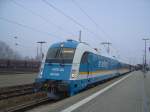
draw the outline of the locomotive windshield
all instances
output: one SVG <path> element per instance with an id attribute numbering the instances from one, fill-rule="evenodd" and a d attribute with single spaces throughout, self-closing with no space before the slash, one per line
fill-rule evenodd
<path id="1" fill-rule="evenodd" d="M 50 48 L 48 51 L 46 59 L 46 62 L 51 63 L 72 63 L 75 51 L 75 48 L 64 48 L 61 47 L 57 48 Z"/>

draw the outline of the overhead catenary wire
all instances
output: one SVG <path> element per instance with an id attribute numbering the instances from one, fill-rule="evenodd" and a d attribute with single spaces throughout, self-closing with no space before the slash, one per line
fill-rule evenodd
<path id="1" fill-rule="evenodd" d="M 79 4 L 76 0 L 72 0 L 73 4 L 77 6 L 75 7 L 78 7 L 81 12 L 95 25 L 100 31 L 104 33 L 107 39 L 111 38 L 110 37 L 110 36 L 98 23 L 85 11 Z M 116 49 L 115 47 L 114 49 Z M 102 36 L 102 38 L 103 38 L 103 37 Z"/>
<path id="2" fill-rule="evenodd" d="M 47 19 L 39 14 L 35 12 L 30 9 L 19 3 L 14 0 L 11 0 L 14 4 L 22 8 L 30 13 L 35 16 L 39 17 L 40 18 L 47 23 L 53 24 L 55 27 L 61 31 L 63 30 L 63 31 L 68 33 L 72 35 L 75 35 L 71 32 L 67 31 L 59 25 L 58 25 L 53 22 L 49 20 L 51 19 Z"/>
<path id="3" fill-rule="evenodd" d="M 0 19 L 7 22 L 18 25 L 25 28 L 30 29 L 36 32 L 35 32 L 42 33 L 47 35 L 51 35 L 55 37 L 59 37 L 59 36 L 57 36 L 54 34 L 45 31 L 42 31 L 36 28 L 21 23 L 18 23 L 18 22 L 11 20 L 2 17 L 2 18 L 0 17 Z M 87 13 L 88 16 L 89 16 L 89 18 L 93 19 L 88 15 L 88 13 Z M 40 15 L 36 13 L 37 15 L 39 15 L 40 18 Z M 48 20 L 45 18 L 45 20 Z M 93 23 L 96 21 L 93 21 Z M 43 17 L 42 15 L 41 17 Z M 14 0 L 11 0 L 14 1 Z M 45 0 L 42 1 L 45 1 Z M 74 1 L 74 0 L 71 1 Z M 30 9 L 29 10 L 30 10 Z M 85 12 L 86 13 L 86 12 Z M 42 19 L 42 18 L 41 19 Z M 48 22 L 48 21 L 47 21 Z M 78 22 L 78 21 L 77 21 Z M 52 23 L 53 24 L 53 23 Z M 80 24 L 80 23 L 79 23 Z M 82 24 L 81 24 L 82 25 Z M 96 25 L 96 24 L 95 24 Z M 84 25 L 83 25 L 84 26 Z M 94 35 L 95 35 L 95 34 Z"/>
<path id="4" fill-rule="evenodd" d="M 63 11 L 60 9 L 56 7 L 51 3 L 50 3 L 46 0 L 41 0 L 50 7 L 57 11 L 57 12 L 61 14 L 76 24 L 90 33 L 97 39 L 96 37 L 99 36 L 97 37 L 103 38 L 97 34 L 86 27 L 82 24 L 77 21 L 77 20 L 72 17 L 68 15 Z M 97 24 L 96 22 L 97 27 L 101 27 Z M 93 42 L 93 39 L 92 40 Z M 94 42 L 95 42 L 95 41 L 94 40 Z M 115 49 L 115 48 L 114 47 L 114 49 Z"/>
<path id="5" fill-rule="evenodd" d="M 100 31 L 101 31 L 106 34 L 106 32 L 99 26 L 100 25 L 96 23 L 98 22 L 94 22 L 96 21 L 90 16 L 88 14 L 83 8 L 81 8 L 79 4 L 74 0 L 71 1 L 77 6 L 75 7 L 78 7 L 83 14 L 87 16 L 88 19 L 89 17 L 89 19 L 96 27 L 100 29 Z"/>
<path id="6" fill-rule="evenodd" d="M 51 33 L 40 30 L 35 28 L 21 23 L 11 20 L 8 19 L 3 17 L 0 17 L 0 20 L 2 20 L 6 22 L 20 26 L 24 28 L 29 29 L 36 32 L 48 35 L 53 37 L 65 39 L 61 37 Z"/>
<path id="7" fill-rule="evenodd" d="M 84 26 L 84 25 L 80 23 L 75 19 L 72 17 L 68 15 L 64 12 L 50 3 L 46 0 L 41 0 L 50 7 L 57 11 L 57 12 L 61 14 L 76 24 L 87 31 L 93 35 L 95 36 L 93 37 L 95 37 L 99 36 L 100 38 L 100 36 L 96 34 L 96 33 L 92 31 L 88 28 Z"/>

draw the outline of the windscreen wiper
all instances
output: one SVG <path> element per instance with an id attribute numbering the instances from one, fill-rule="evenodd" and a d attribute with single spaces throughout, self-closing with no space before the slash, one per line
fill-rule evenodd
<path id="1" fill-rule="evenodd" d="M 55 58 L 57 58 L 59 56 L 60 52 L 60 48 L 58 48 L 56 54 L 55 53 Z"/>
<path id="2" fill-rule="evenodd" d="M 59 65 L 64 65 L 64 60 L 63 55 L 62 51 L 63 53 L 63 48 L 61 48 L 60 57 L 61 55 L 62 63 Z"/>

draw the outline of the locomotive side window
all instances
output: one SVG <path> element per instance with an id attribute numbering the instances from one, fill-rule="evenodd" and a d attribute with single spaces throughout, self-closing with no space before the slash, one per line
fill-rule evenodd
<path id="1" fill-rule="evenodd" d="M 88 54 L 90 53 L 86 52 L 82 55 L 81 62 L 81 64 L 85 64 L 88 63 Z"/>
<path id="2" fill-rule="evenodd" d="M 93 63 L 96 64 L 98 60 L 98 56 L 95 54 L 93 54 Z"/>

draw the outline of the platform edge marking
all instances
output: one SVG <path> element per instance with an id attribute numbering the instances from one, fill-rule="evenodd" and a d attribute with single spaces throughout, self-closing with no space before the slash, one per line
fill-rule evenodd
<path id="1" fill-rule="evenodd" d="M 124 77 L 110 85 L 97 92 L 82 100 L 76 103 L 65 109 L 59 112 L 71 112 L 78 108 L 79 107 L 85 104 L 99 95 L 103 93 L 111 88 L 121 82 L 127 78 L 132 75 L 132 73 Z"/>

